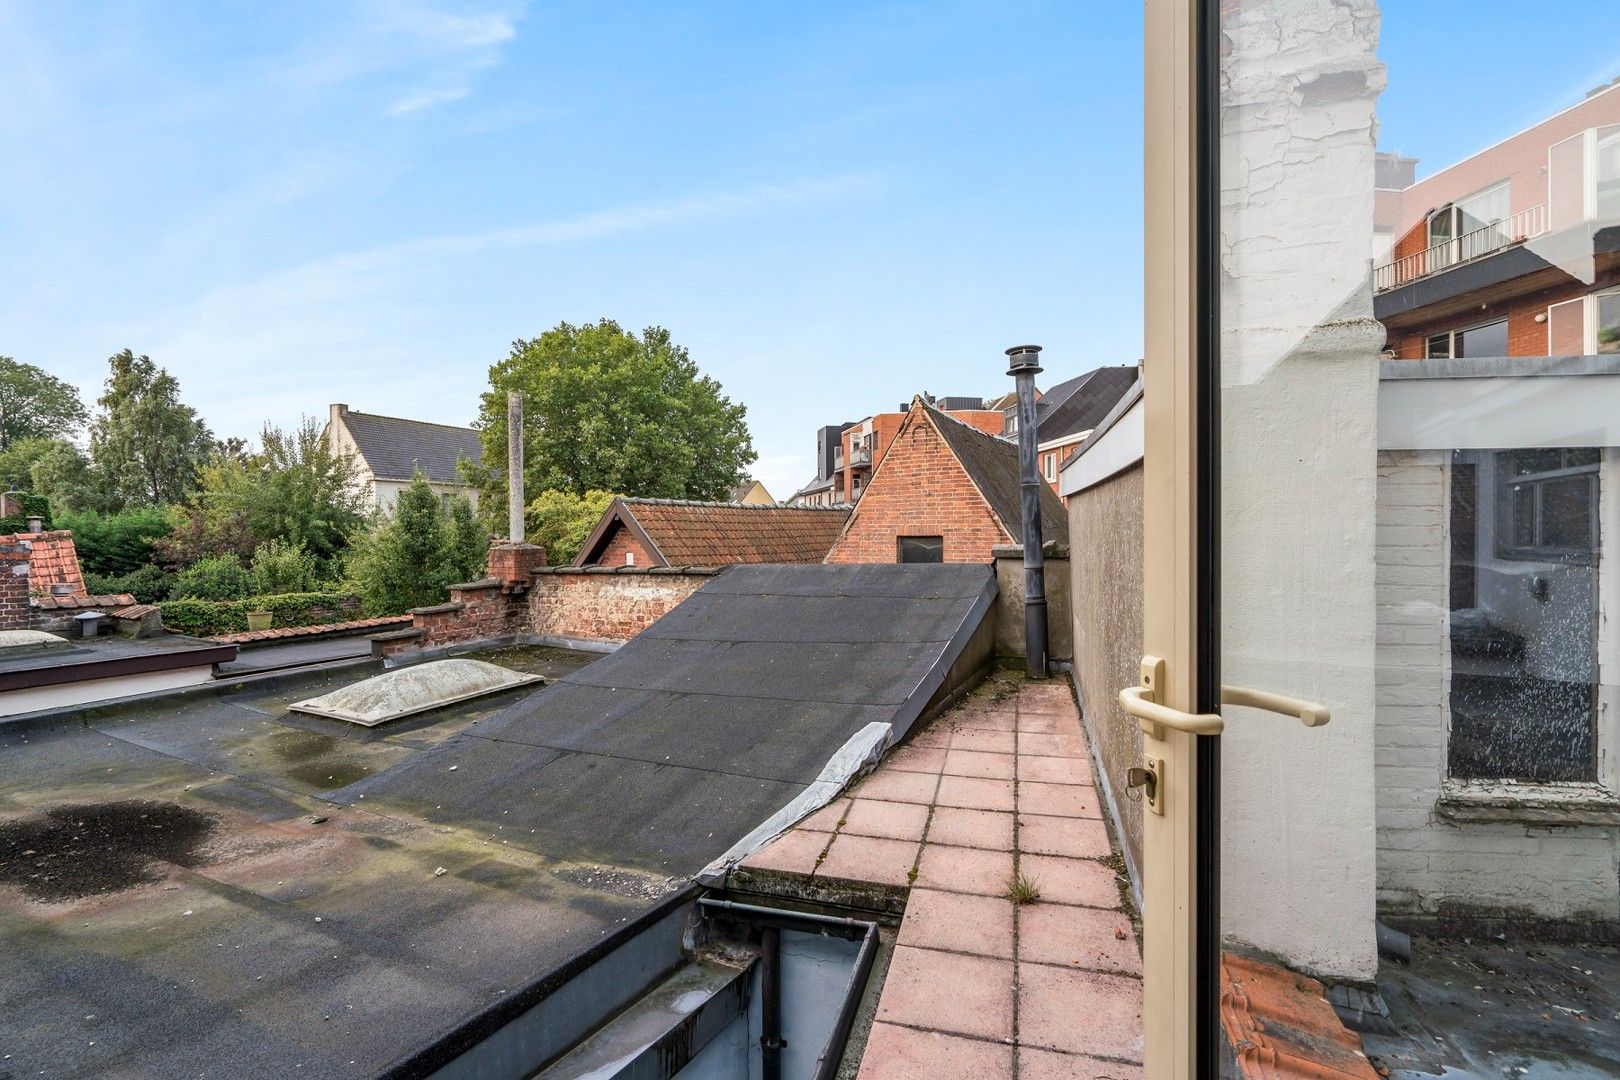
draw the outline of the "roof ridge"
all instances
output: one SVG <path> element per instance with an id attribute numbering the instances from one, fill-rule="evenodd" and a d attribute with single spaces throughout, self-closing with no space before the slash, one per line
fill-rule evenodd
<path id="1" fill-rule="evenodd" d="M 778 504 L 753 504 L 724 501 L 708 501 L 620 496 L 620 501 L 628 504 L 643 505 L 688 506 L 686 507 L 741 509 L 756 511 L 783 510 L 827 512 L 839 508 L 810 506 L 798 506 Z"/>
<path id="2" fill-rule="evenodd" d="M 362 416 L 425 426 L 430 426 L 471 433 L 480 434 L 479 429 L 465 425 L 459 425 L 394 416 L 387 414 L 376 414 L 352 409 L 341 415 L 346 416 Z"/>

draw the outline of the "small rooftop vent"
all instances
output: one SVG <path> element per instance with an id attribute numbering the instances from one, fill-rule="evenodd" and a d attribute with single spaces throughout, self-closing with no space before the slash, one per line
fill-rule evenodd
<path id="1" fill-rule="evenodd" d="M 289 710 L 370 726 L 543 680 L 541 676 L 513 671 L 487 662 L 464 659 L 450 659 L 416 665 L 384 673 L 318 697 L 291 704 Z"/>

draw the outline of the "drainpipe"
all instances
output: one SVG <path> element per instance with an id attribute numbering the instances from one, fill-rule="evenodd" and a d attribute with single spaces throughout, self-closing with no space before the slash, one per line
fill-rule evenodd
<path id="1" fill-rule="evenodd" d="M 780 929 L 768 925 L 762 929 L 761 958 L 762 965 L 761 1022 L 762 1080 L 781 1080 L 781 1052 L 782 1048 L 780 1006 Z"/>
<path id="2" fill-rule="evenodd" d="M 515 545 L 525 543 L 524 452 L 522 423 L 523 409 L 521 392 L 509 391 L 508 396 L 508 448 L 509 515 L 508 542 Z"/>
<path id="3" fill-rule="evenodd" d="M 1006 349 L 1009 375 L 1014 376 L 1017 396 L 1018 438 L 1020 473 L 1021 519 L 1024 554 L 1026 652 L 1028 672 L 1033 677 L 1047 676 L 1048 633 L 1040 497 L 1043 480 L 1040 475 L 1037 458 L 1038 442 L 1034 376 L 1042 371 L 1038 358 L 1041 348 L 1033 344 Z"/>

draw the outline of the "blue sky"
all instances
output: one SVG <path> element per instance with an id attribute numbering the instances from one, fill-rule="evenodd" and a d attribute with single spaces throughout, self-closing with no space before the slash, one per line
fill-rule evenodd
<path id="1" fill-rule="evenodd" d="M 96 395 L 107 355 L 128 345 L 167 366 L 219 434 L 246 434 L 345 402 L 358 409 L 462 423 L 472 420 L 489 363 L 560 320 L 665 325 L 750 413 L 762 478 L 780 497 L 809 477 L 815 427 L 892 407 L 915 392 L 993 394 L 1005 387 L 1000 350 L 1028 340 L 1043 343 L 1050 381 L 1105 363 L 1132 363 L 1140 352 L 1140 7 L 1131 2 L 725 3 L 368 2 L 0 3 L 0 353 L 44 366 Z M 1504 3 L 1404 2 L 1386 17 L 1384 143 L 1438 167 L 1568 101 L 1616 68 L 1612 34 L 1568 35 L 1569 18 L 1523 19 Z M 1508 27 L 1520 68 L 1470 83 L 1435 52 L 1504 49 Z M 1609 6 L 1580 2 L 1588 26 Z"/>

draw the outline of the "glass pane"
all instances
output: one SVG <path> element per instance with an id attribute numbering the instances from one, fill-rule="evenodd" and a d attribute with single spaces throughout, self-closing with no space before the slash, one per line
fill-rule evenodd
<path id="1" fill-rule="evenodd" d="M 939 536 L 902 536 L 897 538 L 898 552 L 898 561 L 902 563 L 939 563 L 943 561 L 943 538 Z"/>
<path id="2" fill-rule="evenodd" d="M 1598 353 L 1613 353 L 1620 352 L 1620 293 L 1611 293 L 1596 298 L 1596 347 Z"/>
<path id="3" fill-rule="evenodd" d="M 1462 331 L 1457 334 L 1456 357 L 1481 357 L 1504 356 L 1508 355 L 1508 324 L 1506 319 Z"/>
<path id="4" fill-rule="evenodd" d="M 1610 128 L 1600 132 L 1597 140 L 1596 185 L 1597 218 L 1604 220 L 1620 219 L 1620 128 Z"/>

